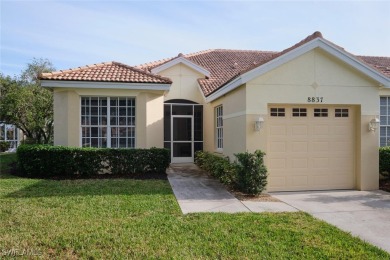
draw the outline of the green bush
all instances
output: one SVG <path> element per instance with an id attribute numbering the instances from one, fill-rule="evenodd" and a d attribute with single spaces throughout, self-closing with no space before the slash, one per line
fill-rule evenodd
<path id="1" fill-rule="evenodd" d="M 0 152 L 4 152 L 8 150 L 10 146 L 10 143 L 9 142 L 1 141 L 0 142 Z"/>
<path id="2" fill-rule="evenodd" d="M 235 154 L 237 160 L 234 165 L 236 169 L 236 177 L 237 185 L 238 189 L 248 194 L 254 195 L 258 195 L 264 190 L 267 183 L 267 170 L 264 164 L 263 158 L 265 154 L 264 152 L 258 150 L 253 153 L 247 153 L 249 152 Z"/>
<path id="3" fill-rule="evenodd" d="M 43 145 L 20 145 L 17 150 L 18 164 L 22 174 L 33 177 L 45 178 L 50 177 L 85 176 L 92 176 L 103 173 L 108 173 L 118 175 L 140 174 L 149 172 L 156 173 L 164 173 L 170 162 L 170 152 L 166 149 L 155 148 L 147 149 L 121 149 L 99 148 L 80 148 Z"/>
<path id="4" fill-rule="evenodd" d="M 199 167 L 208 172 L 214 177 L 218 179 L 221 182 L 229 186 L 233 186 L 235 182 L 235 177 L 234 166 L 230 162 L 228 157 L 222 157 L 208 152 L 200 151 L 195 152 L 195 162 Z"/>
<path id="5" fill-rule="evenodd" d="M 385 177 L 390 178 L 390 146 L 386 146 L 388 147 L 380 147 L 379 150 L 379 173 Z"/>
<path id="6" fill-rule="evenodd" d="M 199 167 L 208 172 L 222 183 L 245 193 L 253 195 L 258 195 L 264 190 L 267 183 L 267 170 L 264 164 L 263 157 L 266 154 L 261 151 L 255 151 L 255 153 L 241 153 L 235 154 L 237 161 L 233 163 L 230 162 L 228 157 L 223 157 L 207 152 L 199 151 L 195 153 L 195 162 Z"/>

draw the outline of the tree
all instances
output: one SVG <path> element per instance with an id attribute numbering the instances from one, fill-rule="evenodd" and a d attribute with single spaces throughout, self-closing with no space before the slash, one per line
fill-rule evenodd
<path id="1" fill-rule="evenodd" d="M 55 67 L 53 66 L 52 62 L 47 59 L 41 59 L 33 58 L 32 62 L 27 64 L 26 68 L 22 73 L 20 78 L 28 84 L 31 84 L 40 85 L 39 74 L 44 73 L 55 71 Z"/>
<path id="2" fill-rule="evenodd" d="M 51 91 L 40 87 L 39 74 L 43 72 L 47 72 L 55 70 L 52 64 L 48 59 L 36 59 L 34 58 L 32 62 L 28 64 L 26 68 L 22 73 L 20 77 L 13 78 L 0 74 L 0 89 L 1 93 L 0 104 L 0 121 L 16 125 L 30 141 L 37 143 L 51 143 L 53 139 L 53 96 Z"/>

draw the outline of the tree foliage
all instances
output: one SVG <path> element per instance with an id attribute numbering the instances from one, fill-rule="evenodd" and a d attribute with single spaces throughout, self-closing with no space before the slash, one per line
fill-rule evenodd
<path id="1" fill-rule="evenodd" d="M 39 74 L 43 72 L 53 71 L 54 68 L 50 61 L 43 59 L 34 59 L 31 63 L 27 64 L 26 69 L 22 72 L 21 76 L 12 78 L 8 76 L 0 75 L 0 89 L 1 93 L 0 104 L 0 121 L 15 125 L 20 129 L 28 139 L 35 143 L 50 143 L 53 138 L 53 96 L 51 91 L 40 87 Z"/>

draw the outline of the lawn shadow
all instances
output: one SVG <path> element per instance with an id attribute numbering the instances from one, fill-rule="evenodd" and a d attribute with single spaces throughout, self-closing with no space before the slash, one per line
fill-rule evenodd
<path id="1" fill-rule="evenodd" d="M 157 195 L 155 194 L 164 195 L 173 195 L 172 190 L 167 180 L 146 180 L 124 179 L 78 179 L 76 180 L 41 180 L 18 190 L 4 195 L 3 198 L 24 198 L 43 197 L 92 196 L 117 195 Z"/>

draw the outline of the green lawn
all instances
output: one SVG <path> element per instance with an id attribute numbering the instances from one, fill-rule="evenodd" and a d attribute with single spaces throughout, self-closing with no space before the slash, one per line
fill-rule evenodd
<path id="1" fill-rule="evenodd" d="M 38 254 L 44 258 L 77 258 L 120 259 L 127 258 L 206 259 L 326 259 L 330 258 L 345 259 L 353 258 L 364 259 L 389 259 L 390 255 L 323 222 L 319 221 L 304 213 L 255 214 L 251 213 L 233 214 L 209 213 L 182 215 L 168 182 L 160 180 L 140 180 L 122 179 L 100 180 L 64 180 L 60 181 L 16 178 L 9 178 L 3 173 L 4 154 L 0 158 L 3 178 L 0 179 L 0 257 L 7 252 L 28 252 Z"/>

